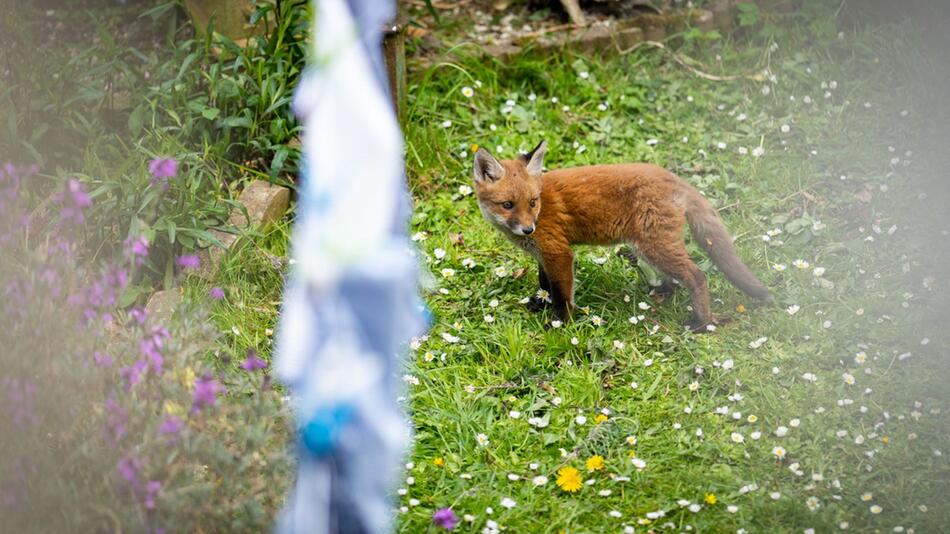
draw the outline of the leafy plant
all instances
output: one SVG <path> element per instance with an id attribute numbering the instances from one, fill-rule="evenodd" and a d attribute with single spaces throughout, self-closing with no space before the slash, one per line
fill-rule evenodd
<path id="1" fill-rule="evenodd" d="M 0 457 L 0 503 L 6 527 L 16 531 L 117 530 L 145 532 L 267 529 L 287 484 L 285 413 L 280 397 L 271 387 L 265 361 L 248 352 L 238 373 L 221 374 L 206 362 L 216 336 L 199 306 L 185 305 L 170 322 L 151 317 L 142 308 L 118 309 L 119 298 L 147 251 L 149 242 L 141 237 L 127 243 L 125 255 L 86 265 L 76 239 L 83 231 L 91 200 L 81 183 L 73 179 L 48 208 L 38 207 L 22 187 L 34 172 L 7 165 L 0 170 L 0 281 L 6 297 L 1 307 L 0 362 L 4 370 L 0 384 L 5 400 L 0 412 L 4 456 Z M 220 290 L 209 298 L 224 298 Z"/>

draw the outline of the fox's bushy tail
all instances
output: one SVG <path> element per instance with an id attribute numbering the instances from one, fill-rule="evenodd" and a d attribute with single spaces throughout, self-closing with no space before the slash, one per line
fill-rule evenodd
<path id="1" fill-rule="evenodd" d="M 771 299 L 769 290 L 751 271 L 743 262 L 739 256 L 730 234 L 713 206 L 698 192 L 690 190 L 687 195 L 686 217 L 693 236 L 731 283 L 747 294 L 757 299 L 766 300 Z"/>

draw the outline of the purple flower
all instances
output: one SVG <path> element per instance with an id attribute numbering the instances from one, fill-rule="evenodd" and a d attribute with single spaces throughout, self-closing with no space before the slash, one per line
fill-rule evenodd
<path id="1" fill-rule="evenodd" d="M 198 256 L 193 254 L 188 255 L 183 255 L 178 257 L 176 261 L 177 265 L 185 269 L 197 269 L 200 265 L 200 260 Z"/>
<path id="2" fill-rule="evenodd" d="M 134 320 L 140 325 L 144 324 L 147 318 L 148 314 L 146 309 L 141 307 L 136 307 L 131 309 L 129 313 L 130 317 Z"/>
<path id="3" fill-rule="evenodd" d="M 184 426 L 184 421 L 179 417 L 174 415 L 170 415 L 163 421 L 159 428 L 159 433 L 162 435 L 168 436 L 173 439 L 177 438 Z"/>
<path id="4" fill-rule="evenodd" d="M 140 353 L 147 358 L 155 373 L 159 374 L 162 372 L 163 356 L 160 351 L 164 346 L 165 340 L 171 336 L 165 327 L 159 326 L 154 326 L 152 330 L 144 335 L 140 345 Z"/>
<path id="5" fill-rule="evenodd" d="M 125 425 L 128 419 L 128 411 L 124 409 L 115 401 L 114 397 L 110 396 L 106 401 L 105 406 L 108 416 L 106 422 L 107 438 L 114 447 L 126 433 L 126 429 Z"/>
<path id="6" fill-rule="evenodd" d="M 192 412 L 198 412 L 205 407 L 214 405 L 218 393 L 223 393 L 227 389 L 209 374 L 206 374 L 196 380 L 193 392 L 193 403 Z"/>
<path id="7" fill-rule="evenodd" d="M 225 297 L 225 293 L 223 289 L 219 287 L 214 287 L 210 289 L 209 294 L 210 298 L 217 300 L 221 300 Z"/>
<path id="8" fill-rule="evenodd" d="M 113 361 L 112 357 L 107 354 L 101 352 L 97 350 L 93 353 L 95 365 L 102 367 L 108 367 L 112 365 Z"/>
<path id="9" fill-rule="evenodd" d="M 136 363 L 128 367 L 124 367 L 120 369 L 120 374 L 126 381 L 126 389 L 129 390 L 141 381 L 141 377 L 147 369 L 148 363 L 144 360 L 138 360 Z"/>
<path id="10" fill-rule="evenodd" d="M 117 468 L 120 476 L 130 484 L 134 486 L 138 486 L 138 477 L 142 467 L 142 465 L 139 460 L 129 456 L 125 456 L 118 461 Z"/>
<path id="11" fill-rule="evenodd" d="M 162 487 L 159 481 L 152 480 L 146 483 L 144 499 L 143 499 L 145 507 L 150 510 L 155 509 L 155 498 Z"/>
<path id="12" fill-rule="evenodd" d="M 144 264 L 144 258 L 149 254 L 149 244 L 147 238 L 143 236 L 136 237 L 131 237 L 126 240 L 124 254 L 127 259 L 132 259 L 136 266 L 140 266 Z"/>
<path id="13" fill-rule="evenodd" d="M 459 519 L 451 508 L 443 508 L 438 510 L 433 514 L 432 519 L 434 524 L 447 530 L 453 530 L 459 522 Z"/>
<path id="14" fill-rule="evenodd" d="M 267 368 L 267 362 L 257 356 L 257 352 L 250 348 L 247 353 L 247 357 L 241 365 L 241 368 L 246 371 L 251 372 L 257 370 Z"/>
<path id="15" fill-rule="evenodd" d="M 153 178 L 152 182 L 154 183 L 163 179 L 175 177 L 177 173 L 178 162 L 173 158 L 155 158 L 150 161 L 148 168 Z"/>
<path id="16" fill-rule="evenodd" d="M 6 389 L 7 397 L 13 416 L 14 424 L 18 426 L 26 424 L 33 425 L 39 421 L 39 417 L 34 413 L 33 406 L 33 400 L 36 390 L 36 386 L 31 380 L 23 380 L 4 378 L 2 382 Z"/>
<path id="17" fill-rule="evenodd" d="M 91 199 L 85 191 L 84 187 L 78 180 L 70 179 L 67 183 L 65 193 L 58 197 L 63 206 L 60 214 L 63 222 L 71 222 L 78 225 L 84 222 L 83 210 L 91 205 Z"/>

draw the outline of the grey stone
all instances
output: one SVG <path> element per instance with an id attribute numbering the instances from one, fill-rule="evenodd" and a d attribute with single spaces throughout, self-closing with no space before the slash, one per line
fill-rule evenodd
<path id="1" fill-rule="evenodd" d="M 183 299 L 182 289 L 178 288 L 159 291 L 153 294 L 149 299 L 146 305 L 146 310 L 151 321 L 161 324 L 170 320 L 181 303 Z"/>

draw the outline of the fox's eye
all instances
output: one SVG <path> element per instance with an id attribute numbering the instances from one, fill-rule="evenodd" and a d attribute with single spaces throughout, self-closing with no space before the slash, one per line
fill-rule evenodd
<path id="1" fill-rule="evenodd" d="M 510 201 L 506 201 L 501 205 L 506 209 L 512 209 L 513 207 L 513 203 Z"/>
<path id="2" fill-rule="evenodd" d="M 537 202 L 537 199 L 534 199 L 530 200 L 530 207 L 535 207 Z"/>

